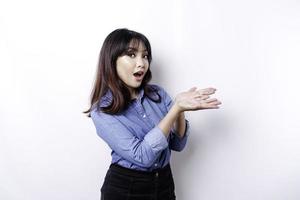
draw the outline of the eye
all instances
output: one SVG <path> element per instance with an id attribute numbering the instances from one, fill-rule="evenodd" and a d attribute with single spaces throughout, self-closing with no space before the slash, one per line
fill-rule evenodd
<path id="1" fill-rule="evenodd" d="M 146 55 L 142 56 L 146 59 L 148 59 L 148 55 Z"/>
<path id="2" fill-rule="evenodd" d="M 135 56 L 135 53 L 131 52 L 127 52 L 127 55 L 132 58 L 136 57 Z"/>

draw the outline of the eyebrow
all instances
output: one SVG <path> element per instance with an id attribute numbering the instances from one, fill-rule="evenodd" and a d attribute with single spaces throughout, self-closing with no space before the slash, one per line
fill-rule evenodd
<path id="1" fill-rule="evenodd" d="M 138 51 L 138 49 L 133 47 L 128 47 L 127 51 L 130 50 Z M 145 49 L 141 51 L 146 52 L 147 52 L 147 49 Z"/>

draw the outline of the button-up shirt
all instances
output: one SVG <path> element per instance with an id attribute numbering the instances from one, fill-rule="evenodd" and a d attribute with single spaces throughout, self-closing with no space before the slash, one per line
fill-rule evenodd
<path id="1" fill-rule="evenodd" d="M 185 119 L 186 123 L 185 132 L 183 137 L 180 137 L 178 131 L 177 133 L 173 126 L 168 137 L 167 138 L 158 126 L 159 123 L 168 112 L 174 103 L 166 91 L 160 86 L 152 84 L 149 86 L 156 88 L 161 98 L 161 102 L 157 103 L 153 101 L 144 94 L 144 89 L 140 90 L 137 98 L 131 101 L 127 109 L 117 114 L 108 114 L 96 109 L 97 106 L 93 106 L 91 112 L 91 117 L 95 126 L 97 134 L 101 138 L 108 144 L 112 151 L 111 153 L 112 159 L 111 163 L 116 163 L 124 167 L 144 171 L 151 171 L 154 169 L 161 168 L 165 166 L 170 162 L 171 150 L 180 151 L 185 147 L 189 133 L 189 121 Z M 108 106 L 112 100 L 112 94 L 109 89 L 99 102 L 99 107 Z"/>

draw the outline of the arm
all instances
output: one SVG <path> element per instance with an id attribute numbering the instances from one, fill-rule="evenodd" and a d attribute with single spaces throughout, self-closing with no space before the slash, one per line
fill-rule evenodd
<path id="1" fill-rule="evenodd" d="M 170 133 L 170 140 L 169 144 L 171 149 L 177 151 L 182 151 L 184 148 L 186 144 L 187 140 L 187 138 L 190 132 L 189 131 L 189 121 L 185 119 L 185 116 L 183 111 L 179 110 L 179 108 L 164 89 L 160 88 L 162 96 L 162 98 L 165 104 L 166 108 L 168 112 L 166 116 L 166 118 L 169 114 L 174 112 L 175 118 L 172 122 L 171 127 L 172 128 L 168 129 L 164 130 L 169 132 L 167 133 Z"/>
<path id="2" fill-rule="evenodd" d="M 179 137 L 182 138 L 183 138 L 185 133 L 186 127 L 186 122 L 184 112 L 181 112 L 177 118 L 174 125 L 174 131 L 177 132 Z"/>
<path id="3" fill-rule="evenodd" d="M 197 87 L 191 87 L 188 91 L 184 92 L 178 94 L 173 102 L 169 95 L 161 88 L 163 95 L 163 100 L 167 108 L 168 113 L 166 117 L 171 113 L 176 113 L 177 117 L 174 125 L 171 131 L 170 144 L 169 142 L 170 149 L 177 151 L 181 151 L 185 147 L 189 133 L 189 123 L 184 117 L 183 111 L 194 111 L 206 109 L 218 109 L 221 102 L 216 99 L 217 98 L 210 99 L 210 95 L 215 93 L 216 89 L 211 87 L 203 89 L 197 90 Z M 183 128 L 185 119 L 185 128 Z M 170 129 L 165 130 L 169 131 Z"/>
<path id="4" fill-rule="evenodd" d="M 152 166 L 155 161 L 163 150 L 168 147 L 168 143 L 166 138 L 161 129 L 157 126 L 156 126 L 148 132 L 142 140 L 138 138 L 134 135 L 121 123 L 115 118 L 111 115 L 100 112 L 93 110 L 91 113 L 91 117 L 93 121 L 96 128 L 97 133 L 109 146 L 112 150 L 125 159 L 139 166 L 148 168 Z"/>

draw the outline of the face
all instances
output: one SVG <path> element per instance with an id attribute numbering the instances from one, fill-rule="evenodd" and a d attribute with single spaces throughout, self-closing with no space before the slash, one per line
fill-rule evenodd
<path id="1" fill-rule="evenodd" d="M 142 42 L 139 42 L 138 47 L 136 47 L 137 45 L 133 46 L 133 44 L 130 44 L 128 50 L 122 55 L 118 57 L 116 63 L 116 67 L 117 73 L 119 77 L 126 85 L 130 91 L 133 98 L 136 95 L 134 90 L 140 86 L 145 75 L 149 67 L 148 54 L 147 50 Z"/>

